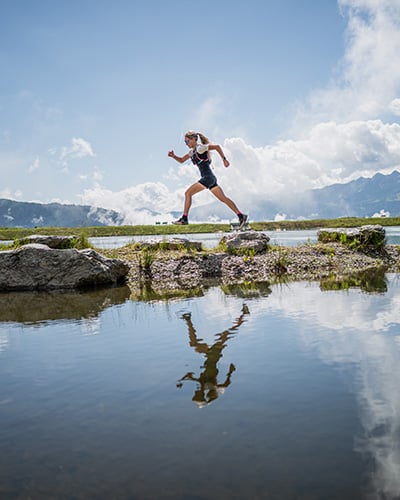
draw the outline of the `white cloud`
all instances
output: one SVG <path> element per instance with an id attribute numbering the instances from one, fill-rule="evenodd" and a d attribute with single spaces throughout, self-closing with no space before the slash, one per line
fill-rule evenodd
<path id="1" fill-rule="evenodd" d="M 96 167 L 95 166 L 92 175 L 92 177 L 93 181 L 97 184 L 101 182 L 103 179 L 103 173 Z"/>
<path id="2" fill-rule="evenodd" d="M 215 170 L 220 184 L 228 196 L 232 198 L 243 211 L 254 211 L 268 200 L 295 200 L 299 192 L 312 188 L 319 188 L 338 182 L 348 182 L 360 176 L 371 177 L 378 172 L 387 174 L 400 167 L 400 124 L 392 120 L 400 114 L 400 3 L 389 0 L 338 0 L 339 7 L 347 23 L 344 55 L 330 84 L 325 88 L 315 90 L 304 104 L 295 111 L 292 123 L 288 123 L 287 138 L 261 147 L 254 147 L 239 136 L 226 139 L 223 144 L 224 150 L 231 163 L 229 168 L 225 169 L 215 154 Z M 161 183 L 139 185 L 118 193 L 108 193 L 106 199 L 112 209 L 120 207 L 124 213 L 129 212 L 133 206 L 137 208 L 148 207 L 163 212 L 182 209 L 184 188 L 180 186 L 173 192 Z M 219 137 L 218 124 L 222 118 L 223 100 L 213 96 L 199 105 L 191 119 L 192 124 L 211 137 Z M 188 185 L 197 179 L 195 169 L 183 166 L 179 168 L 180 182 L 185 181 Z M 194 205 L 212 203 L 214 197 L 201 193 L 194 198 Z M 229 217 L 231 212 L 221 205 L 211 215 L 219 213 L 221 217 Z M 84 197 L 94 197 L 103 207 L 98 188 L 93 193 L 85 192 Z M 176 179 L 178 174 L 171 170 L 169 176 Z M 120 197 L 128 203 L 120 203 Z"/>
<path id="3" fill-rule="evenodd" d="M 389 106 L 389 109 L 394 115 L 399 116 L 400 116 L 400 99 L 398 98 L 394 99 L 393 99 Z"/>
<path id="4" fill-rule="evenodd" d="M 71 140 L 70 145 L 66 146 L 62 146 L 59 150 L 57 147 L 52 147 L 48 149 L 48 153 L 51 157 L 55 157 L 57 162 L 61 165 L 61 171 L 66 174 L 70 174 L 70 164 L 71 160 L 78 160 L 89 157 L 94 157 L 96 156 L 90 143 L 83 138 L 79 138 L 73 137 Z M 82 179 L 89 177 L 89 174 L 84 173 L 77 176 Z"/>
<path id="5" fill-rule="evenodd" d="M 172 221 L 171 211 L 182 209 L 182 193 L 169 191 L 165 185 L 160 183 L 147 183 L 134 186 L 118 192 L 113 192 L 98 185 L 92 189 L 86 189 L 80 198 L 82 204 L 116 210 L 125 216 L 125 224 L 153 224 L 155 220 Z"/>
<path id="6" fill-rule="evenodd" d="M 350 290 L 344 292 L 327 292 L 321 293 L 317 284 L 310 284 L 306 287 L 302 284 L 292 284 L 284 289 L 276 287 L 266 301 L 251 315 L 264 314 L 263 310 L 277 311 L 284 316 L 296 319 L 301 318 L 302 326 L 298 332 L 298 336 L 303 342 L 307 349 L 313 352 L 325 363 L 335 366 L 351 365 L 356 370 L 354 387 L 359 405 L 360 418 L 365 434 L 357 440 L 357 451 L 372 457 L 375 468 L 371 474 L 374 488 L 386 498 L 397 498 L 400 494 L 400 480 L 398 472 L 400 465 L 400 448 L 398 442 L 400 411 L 400 401 L 398 389 L 400 381 L 400 345 L 399 328 L 400 300 L 398 292 L 398 276 L 387 274 L 388 290 L 385 295 L 363 294 L 361 300 L 359 290 Z"/>
<path id="7" fill-rule="evenodd" d="M 201 132 L 204 130 L 210 130 L 210 126 L 213 126 L 213 134 L 217 133 L 216 132 L 215 125 L 218 121 L 218 117 L 220 116 L 222 109 L 221 110 L 223 101 L 221 97 L 217 96 L 214 96 L 209 98 L 204 101 L 198 106 L 194 109 L 193 115 L 190 119 L 190 123 L 195 124 L 196 131 Z"/>
<path id="8" fill-rule="evenodd" d="M 389 173 L 400 167 L 400 124 L 386 124 L 379 120 L 355 121 L 340 124 L 333 122 L 320 123 L 311 128 L 303 139 L 280 141 L 272 145 L 263 147 L 253 147 L 239 138 L 227 139 L 222 146 L 232 165 L 226 170 L 221 167 L 217 169 L 218 176 L 221 186 L 241 205 L 247 210 L 255 208 L 267 199 L 274 201 L 291 198 L 304 190 L 321 187 L 338 182 L 347 182 L 361 176 L 371 177 L 377 172 Z"/>
<path id="9" fill-rule="evenodd" d="M 66 146 L 62 147 L 60 155 L 60 160 L 64 160 L 68 158 L 74 158 L 74 159 L 86 157 L 88 156 L 93 157 L 95 156 L 92 147 L 89 142 L 81 138 L 75 138 L 75 137 L 71 139 L 71 145 L 66 147 Z"/>
<path id="10" fill-rule="evenodd" d="M 347 20 L 346 47 L 344 55 L 338 68 L 337 77 L 333 79 L 328 87 L 314 91 L 309 100 L 297 113 L 295 130 L 300 131 L 306 126 L 325 121 L 345 122 L 350 121 L 376 119 L 387 113 L 390 103 L 399 96 L 400 87 L 400 3 L 389 0 L 338 0 L 339 6 L 343 15 Z"/>
<path id="11" fill-rule="evenodd" d="M 98 187 L 99 183 L 103 180 L 103 174 L 96 165 L 91 172 L 92 173 L 84 173 L 78 174 L 78 178 L 82 181 L 92 180 L 93 184 Z"/>
<path id="12" fill-rule="evenodd" d="M 375 218 L 390 217 L 390 212 L 383 209 L 380 210 L 380 211 L 373 214 L 372 217 Z"/>
<path id="13" fill-rule="evenodd" d="M 9 342 L 9 333 L 6 328 L 4 331 L 1 331 L 0 329 L 0 353 L 6 350 L 8 346 Z"/>
<path id="14" fill-rule="evenodd" d="M 28 167 L 28 172 L 31 173 L 39 169 L 40 166 L 39 157 L 36 157 L 36 158 L 32 164 Z"/>
<path id="15" fill-rule="evenodd" d="M 227 195 L 245 212 L 256 212 L 269 200 L 274 202 L 294 199 L 307 189 L 318 188 L 337 182 L 348 182 L 361 176 L 372 177 L 377 171 L 388 173 L 400 168 L 400 123 L 387 124 L 379 120 L 345 122 L 343 123 L 328 122 L 315 125 L 303 139 L 280 141 L 272 145 L 263 147 L 253 147 L 240 138 L 231 138 L 224 141 L 223 148 L 232 165 L 228 169 L 224 168 L 214 152 L 213 157 L 214 170 L 221 186 Z M 93 190 L 86 190 L 82 199 L 95 201 L 98 206 L 115 209 L 126 215 L 129 221 L 134 222 L 132 209 L 146 208 L 164 213 L 183 209 L 184 187 L 171 191 L 162 183 L 147 183 L 138 185 L 116 193 L 97 187 Z M 187 186 L 198 179 L 198 173 L 190 166 L 179 167 L 180 182 L 185 182 Z M 212 203 L 216 199 L 208 192 L 201 192 L 193 198 L 193 207 Z M 213 207 L 211 215 L 217 215 L 224 219 L 232 218 L 232 213 L 222 204 Z M 170 175 L 176 182 L 177 177 L 176 171 L 171 170 Z"/>
<path id="16" fill-rule="evenodd" d="M 21 200 L 22 196 L 22 191 L 20 190 L 14 190 L 14 191 L 9 188 L 5 188 L 0 191 L 0 198 L 4 199 L 15 200 Z"/>

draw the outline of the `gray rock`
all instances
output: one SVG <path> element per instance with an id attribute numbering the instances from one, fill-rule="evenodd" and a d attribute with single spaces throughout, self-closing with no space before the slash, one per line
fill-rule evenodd
<path id="1" fill-rule="evenodd" d="M 257 254 L 257 253 L 261 253 L 266 251 L 270 238 L 263 233 L 255 231 L 244 231 L 242 232 L 235 232 L 226 236 L 222 237 L 221 243 L 225 244 L 228 252 L 237 253 L 243 253 L 250 250 Z"/>
<path id="2" fill-rule="evenodd" d="M 202 243 L 197 241 L 192 241 L 185 238 L 168 238 L 161 240 L 150 240 L 138 243 L 137 246 L 140 248 L 171 250 L 180 250 L 185 249 L 189 250 L 202 251 Z"/>
<path id="3" fill-rule="evenodd" d="M 20 240 L 20 243 L 23 245 L 34 243 L 44 244 L 51 248 L 56 249 L 64 249 L 71 248 L 71 245 L 74 238 L 77 238 L 74 236 L 67 236 L 45 235 L 31 235 Z"/>
<path id="4" fill-rule="evenodd" d="M 99 285 L 114 284 L 124 281 L 129 271 L 129 266 L 121 260 L 106 258 L 91 249 L 78 250 L 74 249 L 52 249 L 46 245 L 40 244 L 28 244 L 17 249 L 0 252 L 0 291 L 25 290 L 48 290 L 81 288 Z"/>

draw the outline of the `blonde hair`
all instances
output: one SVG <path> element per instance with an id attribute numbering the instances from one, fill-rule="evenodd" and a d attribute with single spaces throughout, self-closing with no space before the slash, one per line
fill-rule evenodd
<path id="1" fill-rule="evenodd" d="M 203 144 L 209 144 L 209 139 L 201 133 L 190 130 L 185 135 L 185 137 L 193 137 L 200 140 L 202 143 Z"/>

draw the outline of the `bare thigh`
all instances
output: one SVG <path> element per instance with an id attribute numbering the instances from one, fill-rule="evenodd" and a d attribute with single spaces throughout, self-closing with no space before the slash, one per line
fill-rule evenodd
<path id="1" fill-rule="evenodd" d="M 197 182 L 188 187 L 185 193 L 187 195 L 192 196 L 201 191 L 207 188 L 199 182 Z"/>
<path id="2" fill-rule="evenodd" d="M 227 198 L 221 187 L 219 185 L 214 187 L 210 190 L 214 196 L 215 196 L 221 201 L 226 202 L 227 200 Z"/>

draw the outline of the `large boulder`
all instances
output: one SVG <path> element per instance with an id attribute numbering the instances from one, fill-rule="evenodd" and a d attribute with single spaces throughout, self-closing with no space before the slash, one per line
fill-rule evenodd
<path id="1" fill-rule="evenodd" d="M 255 231 L 239 231 L 222 237 L 221 242 L 227 249 L 229 253 L 243 254 L 251 252 L 255 254 L 265 252 L 267 249 L 270 238 L 266 234 Z"/>
<path id="2" fill-rule="evenodd" d="M 92 249 L 86 249 L 82 250 L 72 249 L 59 250 L 50 248 L 46 245 L 40 244 L 27 244 L 15 250 L 0 251 L 0 291 L 25 290 L 48 290 L 82 288 L 86 287 L 119 283 L 125 280 L 129 270 L 129 266 L 121 260 L 105 258 Z"/>
<path id="3" fill-rule="evenodd" d="M 42 244 L 54 249 L 65 249 L 73 247 L 73 242 L 77 238 L 74 236 L 50 235 L 36 235 L 34 234 L 18 240 L 21 245 L 36 243 Z"/>

